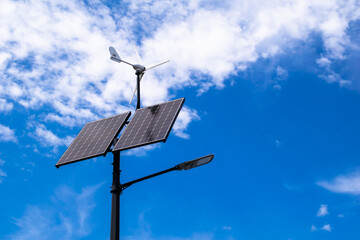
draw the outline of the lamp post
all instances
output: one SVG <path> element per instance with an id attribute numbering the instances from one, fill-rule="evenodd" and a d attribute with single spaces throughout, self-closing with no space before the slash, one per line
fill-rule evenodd
<path id="1" fill-rule="evenodd" d="M 157 176 L 173 171 L 178 170 L 178 171 L 183 170 L 187 170 L 207 164 L 212 161 L 214 155 L 209 155 L 189 161 L 181 163 L 171 168 L 149 175 L 123 184 L 120 183 L 120 179 L 119 175 L 120 175 L 119 163 L 120 153 L 115 151 L 114 156 L 114 164 L 113 181 L 111 193 L 112 193 L 112 202 L 111 223 L 111 227 L 110 240 L 119 240 L 119 225 L 120 221 L 119 214 L 119 197 L 122 193 L 123 190 L 129 187 L 134 184 Z"/>

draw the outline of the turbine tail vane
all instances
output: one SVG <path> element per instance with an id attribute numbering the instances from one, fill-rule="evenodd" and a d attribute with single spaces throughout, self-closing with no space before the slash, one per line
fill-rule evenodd
<path id="1" fill-rule="evenodd" d="M 123 62 L 129 65 L 133 66 L 134 65 L 121 59 L 114 47 L 110 46 L 109 49 L 110 55 L 111 55 L 110 59 L 114 61 L 119 63 Z"/>

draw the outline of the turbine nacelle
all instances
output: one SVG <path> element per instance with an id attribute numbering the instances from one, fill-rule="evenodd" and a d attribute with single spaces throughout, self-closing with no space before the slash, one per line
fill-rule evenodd
<path id="1" fill-rule="evenodd" d="M 146 70 L 145 66 L 138 64 L 134 64 L 133 67 L 136 72 L 136 74 L 140 74 L 146 71 Z"/>

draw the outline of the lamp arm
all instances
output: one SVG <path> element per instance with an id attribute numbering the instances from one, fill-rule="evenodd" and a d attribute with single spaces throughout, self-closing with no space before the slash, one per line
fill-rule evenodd
<path id="1" fill-rule="evenodd" d="M 167 173 L 175 170 L 178 170 L 177 166 L 170 168 L 166 170 L 161 171 L 147 176 L 134 180 L 123 184 L 121 184 L 121 186 L 123 190 L 134 184 L 148 179 L 151 178 Z"/>

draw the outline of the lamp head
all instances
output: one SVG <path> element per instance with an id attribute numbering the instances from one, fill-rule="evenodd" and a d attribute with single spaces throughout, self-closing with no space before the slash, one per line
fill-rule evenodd
<path id="1" fill-rule="evenodd" d="M 189 161 L 182 163 L 179 164 L 175 166 L 176 170 L 187 170 L 204 165 L 212 161 L 212 160 L 214 156 L 212 153 L 211 155 L 209 155 L 199 158 Z"/>

